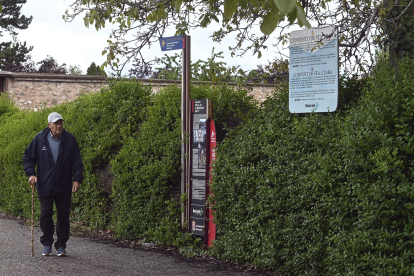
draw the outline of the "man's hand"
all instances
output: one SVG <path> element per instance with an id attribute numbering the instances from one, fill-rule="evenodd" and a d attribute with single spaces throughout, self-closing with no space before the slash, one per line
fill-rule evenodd
<path id="1" fill-rule="evenodd" d="M 36 185 L 37 181 L 37 177 L 33 175 L 31 176 L 30 176 L 28 181 L 30 184 L 32 188 Z"/>
<path id="2" fill-rule="evenodd" d="M 80 187 L 80 183 L 78 181 L 74 181 L 72 189 L 72 192 L 75 193 L 79 191 Z"/>

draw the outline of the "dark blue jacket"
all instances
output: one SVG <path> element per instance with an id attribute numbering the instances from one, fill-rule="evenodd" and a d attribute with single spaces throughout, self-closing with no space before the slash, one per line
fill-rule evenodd
<path id="1" fill-rule="evenodd" d="M 37 134 L 25 151 L 23 159 L 24 170 L 27 176 L 37 175 L 37 188 L 38 194 L 46 196 L 53 195 L 57 195 L 71 192 L 73 181 L 82 182 L 83 178 L 83 165 L 78 144 L 76 138 L 64 129 L 61 135 L 61 141 L 58 158 L 56 164 L 53 159 L 50 147 L 48 142 L 47 135 L 50 135 L 50 129 L 48 128 Z M 34 169 L 37 163 L 37 170 Z"/>

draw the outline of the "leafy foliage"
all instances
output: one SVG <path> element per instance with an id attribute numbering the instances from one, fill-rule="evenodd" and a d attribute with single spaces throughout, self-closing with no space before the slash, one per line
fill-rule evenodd
<path id="1" fill-rule="evenodd" d="M 26 0 L 0 0 L 0 36 L 1 38 L 3 29 L 13 36 L 13 42 L 0 42 L 0 70 L 11 71 L 21 70 L 24 63 L 31 58 L 27 55 L 33 48 L 33 46 L 27 47 L 26 42 L 22 43 L 18 42 L 15 36 L 17 35 L 16 29 L 27 29 L 32 20 L 32 16 L 29 17 L 19 14 L 23 4 L 27 2 Z"/>
<path id="2" fill-rule="evenodd" d="M 69 72 L 68 72 L 65 62 L 61 65 L 52 57 L 48 55 L 46 58 L 36 63 L 36 62 L 32 60 L 30 54 L 25 58 L 24 63 L 17 57 L 17 59 L 11 59 L 5 69 L 15 72 L 39 73 L 54 74 L 68 74 L 66 73 L 77 74 L 83 73 L 77 65 L 73 66 L 69 65 Z M 9 48 L 10 51 L 15 51 L 11 48 Z"/>
<path id="3" fill-rule="evenodd" d="M 37 63 L 39 66 L 39 68 L 37 70 L 38 73 L 44 73 L 63 74 L 67 74 L 68 72 L 66 68 L 66 64 L 64 63 L 61 65 L 59 65 L 57 61 L 52 57 L 48 55 L 45 59 Z"/>
<path id="4" fill-rule="evenodd" d="M 116 232 L 121 236 L 127 238 L 136 237 L 141 238 L 155 234 L 160 222 L 164 217 L 169 215 L 166 211 L 166 207 L 170 190 L 179 177 L 180 133 L 180 103 L 179 90 L 169 87 L 155 99 L 154 105 L 148 107 L 145 112 L 149 119 L 142 124 L 136 138 L 130 137 L 125 146 L 111 164 L 116 177 L 113 186 L 113 194 L 115 217 L 114 221 Z M 172 231 L 178 231 L 180 227 L 179 216 L 174 216 L 174 226 Z"/>
<path id="5" fill-rule="evenodd" d="M 392 6 L 385 10 L 383 14 L 384 18 L 382 22 L 382 28 L 384 33 L 389 34 L 378 38 L 380 46 L 384 49 L 389 49 L 390 57 L 390 61 L 395 68 L 399 58 L 407 56 L 414 57 L 414 34 L 412 31 L 414 24 L 414 6 L 411 1 L 399 1 L 398 5 Z"/>
<path id="6" fill-rule="evenodd" d="M 95 64 L 93 61 L 90 66 L 87 69 L 87 75 L 105 75 L 106 77 L 106 72 L 103 70 L 101 70 L 100 66 Z"/>
<path id="7" fill-rule="evenodd" d="M 191 80 L 198 81 L 211 81 L 214 83 L 225 81 L 235 81 L 239 77 L 238 74 L 243 74 L 244 70 L 238 70 L 239 66 L 226 67 L 228 66 L 224 61 L 220 61 L 217 59 L 223 59 L 223 52 L 215 53 L 214 49 L 213 47 L 211 57 L 207 59 L 207 61 L 200 60 L 191 63 Z M 163 67 L 154 68 L 158 71 L 152 72 L 152 78 L 178 80 L 182 78 L 182 72 L 181 55 L 176 53 L 176 54 L 172 56 L 164 55 L 164 57 L 157 59 L 157 63 Z M 133 72 L 138 69 L 134 69 Z"/>
<path id="8" fill-rule="evenodd" d="M 414 84 L 414 60 L 406 58 L 400 62 L 397 77 L 387 60 L 380 61 L 372 74 L 363 79 L 355 77 L 341 78 L 339 112 L 322 114 L 291 114 L 288 110 L 288 92 L 285 84 L 281 83 L 278 91 L 257 110 L 245 91 L 223 86 L 192 86 L 192 98 L 213 98 L 215 122 L 222 132 L 215 162 L 212 201 L 216 213 L 217 239 L 211 253 L 225 260 L 267 268 L 279 273 L 302 275 L 410 275 L 414 268 L 413 231 L 414 140 L 413 136 Z M 115 229 L 120 237 L 155 241 L 162 244 L 189 245 L 183 253 L 191 254 L 194 248 L 192 239 L 180 231 L 179 188 L 180 117 L 179 113 L 180 89 L 172 85 L 154 95 L 151 90 L 132 81 L 125 83 L 118 83 L 108 91 L 84 96 L 73 102 L 53 109 L 65 115 L 65 127 L 78 138 L 85 164 L 85 181 L 82 190 L 74 196 L 72 219 L 88 221 L 92 227 L 100 229 L 107 227 Z M 16 110 L 4 96 L 0 101 L 0 209 L 12 214 L 29 216 L 30 206 L 30 189 L 21 167 L 21 157 L 25 148 L 36 133 L 44 127 L 44 121 L 50 109 L 36 113 Z M 99 172 L 108 168 L 114 175 L 111 188 L 105 186 Z"/>
<path id="9" fill-rule="evenodd" d="M 388 63 L 381 63 L 368 79 L 360 84 L 356 79 L 344 80 L 342 101 L 349 101 L 350 105 L 340 102 L 348 110 L 332 114 L 289 114 L 287 91 L 281 92 L 279 97 L 268 99 L 256 117 L 248 122 L 218 148 L 212 187 L 218 235 L 213 251 L 220 258 L 269 268 L 279 273 L 293 273 L 299 275 L 409 275 L 413 269 L 412 230 L 413 216 L 411 209 L 413 198 L 412 187 L 413 179 L 412 114 L 413 60 L 406 59 L 400 63 L 400 76 L 395 78 Z M 358 87 L 364 86 L 362 93 Z"/>
<path id="10" fill-rule="evenodd" d="M 115 178 L 113 188 L 114 212 L 115 216 L 113 220 L 116 231 L 121 237 L 128 238 L 136 237 L 149 239 L 168 244 L 183 245 L 182 236 L 177 234 L 181 232 L 179 205 L 180 181 L 180 156 L 181 134 L 180 107 L 181 91 L 178 87 L 170 86 L 161 93 L 154 95 L 153 103 L 144 111 L 147 119 L 140 127 L 140 131 L 135 135 L 130 137 L 125 145 L 111 164 Z M 247 91 L 228 88 L 205 86 L 192 86 L 192 98 L 213 98 L 215 103 L 213 107 L 217 125 L 217 133 L 218 139 L 223 139 L 226 132 L 226 127 L 234 127 L 240 124 L 242 119 L 246 117 L 254 107 L 251 97 L 247 96 Z"/>
<path id="11" fill-rule="evenodd" d="M 81 69 L 80 65 L 69 65 L 69 71 L 68 73 L 72 75 L 83 75 L 83 71 Z"/>
<path id="12" fill-rule="evenodd" d="M 196 81 L 211 81 L 212 83 L 231 82 L 260 83 L 273 83 L 281 82 L 288 80 L 289 72 L 289 64 L 288 60 L 275 60 L 263 66 L 258 64 L 258 69 L 249 71 L 245 71 L 238 66 L 227 66 L 226 62 L 221 60 L 224 59 L 223 52 L 216 53 L 213 47 L 211 57 L 207 61 L 201 60 L 191 63 L 191 80 Z M 182 70 L 181 55 L 177 53 L 171 56 L 167 55 L 157 59 L 156 63 L 163 67 L 156 67 L 154 71 L 149 64 L 137 63 L 129 72 L 131 77 L 142 78 L 168 79 L 171 80 L 180 80 L 182 76 Z"/>
<path id="13" fill-rule="evenodd" d="M 17 35 L 16 29 L 27 29 L 32 20 L 32 16 L 28 17 L 24 15 L 20 15 L 21 6 L 27 2 L 26 0 L 0 0 L 0 4 L 2 8 L 0 16 L 0 36 L 2 36 L 3 28 L 12 35 Z"/>
<path id="14" fill-rule="evenodd" d="M 18 112 L 18 108 L 14 105 L 14 103 L 5 93 L 1 93 L 0 96 L 0 124 L 2 120 L 4 120 L 11 115 L 17 112 Z"/>
<path id="15" fill-rule="evenodd" d="M 21 72 L 27 71 L 29 70 L 26 62 L 32 58 L 28 54 L 33 48 L 33 46 L 27 48 L 26 42 L 22 43 L 18 42 L 17 38 L 13 35 L 13 41 L 6 43 L 0 43 L 0 69 L 4 71 Z"/>
<path id="16" fill-rule="evenodd" d="M 373 0 L 359 1 L 327 0 L 274 0 L 225 0 L 193 1 L 171 0 L 160 2 L 143 2 L 135 3 L 125 0 L 106 0 L 102 1 L 86 0 L 76 0 L 66 12 L 64 19 L 69 22 L 82 13 L 86 27 L 93 26 L 98 30 L 110 22 L 116 26 L 107 41 L 108 45 L 101 53 L 107 57 L 105 66 L 110 65 L 112 70 L 120 75 L 126 63 L 131 62 L 143 67 L 144 73 L 148 68 L 148 63 L 155 62 L 142 55 L 142 50 L 158 42 L 159 37 L 168 36 L 169 27 L 175 28 L 175 35 L 191 34 L 191 30 L 208 27 L 212 40 L 219 43 L 230 34 L 235 36 L 234 42 L 229 48 L 232 56 L 237 55 L 242 56 L 247 53 L 262 57 L 262 51 L 270 48 L 275 49 L 279 59 L 285 59 L 285 53 L 289 44 L 289 35 L 292 25 L 311 27 L 318 27 L 335 26 L 335 32 L 339 39 L 340 55 L 340 62 L 348 71 L 367 74 L 375 63 L 375 46 L 384 42 L 397 46 L 388 47 L 392 56 L 412 52 L 412 34 L 413 2 L 409 0 L 398 0 L 377 1 Z M 277 38 L 277 43 L 271 46 L 269 38 Z M 260 33 L 256 30 L 260 25 Z"/>
<path id="17" fill-rule="evenodd" d="M 289 80 L 289 62 L 287 59 L 283 60 L 279 60 L 275 58 L 275 59 L 267 64 L 263 65 L 257 65 L 258 68 L 249 72 L 245 78 L 246 82 L 253 83 L 267 83 L 272 84 L 288 82 Z"/>
<path id="18" fill-rule="evenodd" d="M 98 30 L 103 28 L 108 21 L 117 26 L 108 39 L 108 45 L 102 53 L 108 57 L 104 65 L 110 65 L 112 69 L 120 74 L 126 62 L 133 61 L 137 64 L 145 64 L 141 51 L 145 47 L 158 42 L 158 37 L 163 37 L 170 26 L 175 26 L 175 35 L 184 35 L 189 34 L 191 29 L 209 26 L 213 21 L 217 22 L 222 21 L 223 28 L 213 33 L 213 38 L 219 41 L 230 32 L 240 30 L 239 23 L 244 21 L 247 25 L 246 30 L 250 30 L 257 22 L 261 27 L 262 34 L 256 37 L 249 47 L 254 49 L 261 57 L 262 42 L 266 41 L 269 35 L 274 32 L 276 26 L 286 20 L 292 26 L 296 21 L 299 26 L 311 27 L 305 16 L 305 11 L 299 2 L 292 0 L 239 0 L 230 0 L 222 1 L 214 0 L 185 2 L 181 0 L 171 0 L 160 2 L 144 2 L 134 3 L 124 0 L 105 0 L 97 2 L 92 0 L 75 0 L 63 17 L 67 21 L 71 21 L 78 15 L 83 14 L 86 27 L 93 26 Z M 237 47 L 241 47 L 244 41 L 250 40 L 241 34 L 238 37 Z M 133 34 L 132 39 L 127 40 L 123 37 L 129 37 L 129 32 Z M 125 62 L 120 61 L 120 57 L 126 57 Z"/>
<path id="19" fill-rule="evenodd" d="M 84 174 L 85 178 L 80 191 L 73 196 L 72 213 L 72 219 L 82 221 L 94 228 L 99 227 L 105 227 L 109 216 L 110 208 L 108 196 L 111 192 L 111 186 L 105 186 L 100 172 L 107 169 L 108 163 L 120 149 L 124 142 L 123 138 L 135 131 L 142 120 L 141 111 L 148 104 L 151 91 L 150 87 L 145 87 L 133 82 L 122 82 L 114 85 L 111 90 L 81 96 L 75 101 L 51 108 L 46 108 L 38 112 L 17 111 L 15 107 L 8 107 L 4 113 L 0 115 L 0 209 L 15 216 L 30 216 L 30 189 L 22 168 L 22 157 L 25 149 L 37 133 L 45 128 L 48 114 L 53 111 L 61 113 L 65 119 L 65 129 L 74 134 L 79 143 L 84 164 Z M 9 102 L 2 98 L 1 106 L 10 106 Z"/>
<path id="20" fill-rule="evenodd" d="M 65 129 L 74 134 L 79 143 L 84 164 L 84 180 L 81 190 L 73 196 L 71 219 L 95 230 L 110 228 L 116 229 L 119 236 L 126 238 L 142 238 L 162 243 L 179 245 L 193 243 L 193 239 L 181 232 L 180 211 L 180 147 L 181 143 L 180 126 L 180 89 L 174 86 L 167 87 L 153 95 L 151 88 L 134 81 L 116 82 L 109 90 L 81 96 L 74 101 L 51 108 L 46 108 L 38 112 L 19 111 L 5 95 L 0 97 L 0 209 L 4 212 L 17 216 L 30 217 L 31 192 L 22 168 L 22 158 L 24 151 L 35 135 L 45 127 L 47 115 L 53 111 L 61 113 L 65 120 Z M 229 127 L 236 126 L 256 108 L 247 90 L 218 87 L 201 86 L 193 88 L 193 96 L 198 98 L 209 97 L 214 98 L 217 124 L 222 140 Z M 39 217 L 39 206 L 36 200 L 36 216 Z"/>

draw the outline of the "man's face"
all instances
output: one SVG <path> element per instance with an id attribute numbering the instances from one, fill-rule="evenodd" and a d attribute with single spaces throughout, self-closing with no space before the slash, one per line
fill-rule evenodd
<path id="1" fill-rule="evenodd" d="M 55 122 L 48 123 L 48 127 L 49 127 L 52 133 L 56 138 L 59 137 L 63 130 L 63 120 L 59 120 Z"/>

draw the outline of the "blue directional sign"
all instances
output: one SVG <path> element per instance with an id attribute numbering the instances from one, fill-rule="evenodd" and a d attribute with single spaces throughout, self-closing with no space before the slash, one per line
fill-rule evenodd
<path id="1" fill-rule="evenodd" d="M 178 36 L 161 38 L 159 38 L 159 41 L 161 48 L 162 51 L 176 50 L 183 49 L 185 44 L 183 43 L 184 39 L 182 35 Z"/>

